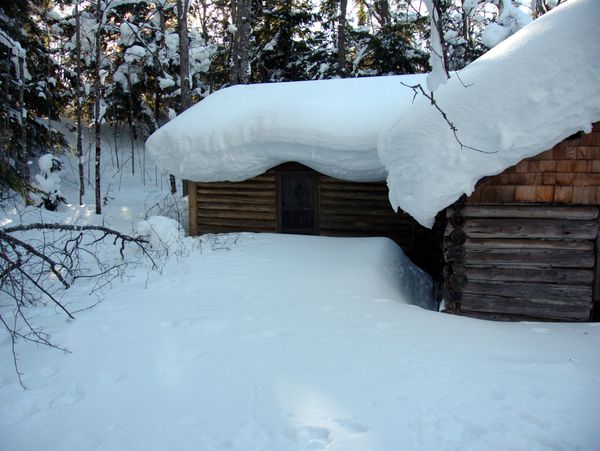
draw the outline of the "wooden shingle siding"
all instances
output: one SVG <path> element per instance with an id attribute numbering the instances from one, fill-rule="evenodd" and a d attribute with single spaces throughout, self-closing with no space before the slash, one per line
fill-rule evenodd
<path id="1" fill-rule="evenodd" d="M 519 205 L 469 205 L 447 210 L 450 220 L 445 233 L 444 245 L 447 265 L 444 271 L 444 292 L 452 310 L 466 315 L 496 318 L 526 318 L 585 321 L 589 320 L 594 298 L 594 283 L 597 277 L 596 247 L 599 211 L 597 206 Z"/>
<path id="2" fill-rule="evenodd" d="M 521 202 L 559 204 L 573 204 L 596 205 L 600 204 L 600 123 L 595 123 L 591 133 L 581 133 L 560 143 L 553 148 L 536 156 L 522 161 L 496 176 L 483 180 L 468 201 L 470 204 L 487 203 Z"/>

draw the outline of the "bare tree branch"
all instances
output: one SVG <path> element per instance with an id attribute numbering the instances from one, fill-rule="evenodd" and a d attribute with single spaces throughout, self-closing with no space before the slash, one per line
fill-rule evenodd
<path id="1" fill-rule="evenodd" d="M 462 149 L 467 149 L 486 154 L 493 154 L 498 152 L 496 151 L 487 151 L 483 150 L 467 145 L 462 142 L 458 136 L 458 130 L 454 123 L 450 121 L 448 117 L 446 112 L 440 107 L 434 97 L 434 93 L 428 93 L 420 84 L 414 85 L 405 84 L 404 82 L 401 82 L 402 85 L 412 89 L 414 92 L 413 101 L 419 93 L 429 100 L 434 107 L 441 115 L 446 123 L 447 123 L 453 134 L 455 139 Z"/>

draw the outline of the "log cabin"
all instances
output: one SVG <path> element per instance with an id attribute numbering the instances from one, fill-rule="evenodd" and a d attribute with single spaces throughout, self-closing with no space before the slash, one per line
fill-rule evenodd
<path id="1" fill-rule="evenodd" d="M 418 92 L 426 83 L 423 75 L 235 86 L 218 91 L 158 130 L 147 141 L 147 150 L 158 165 L 190 181 L 190 232 L 257 231 L 352 236 L 385 235 L 393 239 L 438 281 L 437 295 L 445 312 L 501 320 L 589 321 L 599 319 L 600 277 L 599 209 L 600 205 L 600 48 L 592 37 L 600 38 L 600 24 L 590 19 L 600 15 L 600 2 L 582 0 L 565 3 L 523 29 L 453 76 L 435 94 L 436 104 Z"/>
<path id="2" fill-rule="evenodd" d="M 596 122 L 589 134 L 578 133 L 539 155 L 525 159 L 496 176 L 481 179 L 471 196 L 464 196 L 446 210 L 447 221 L 444 234 L 444 267 L 442 274 L 447 311 L 465 315 L 498 319 L 535 319 L 581 321 L 600 320 L 600 234 L 600 123 Z"/>

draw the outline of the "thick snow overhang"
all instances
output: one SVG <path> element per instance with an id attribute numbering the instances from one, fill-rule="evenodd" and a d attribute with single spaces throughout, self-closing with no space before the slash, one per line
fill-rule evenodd
<path id="1" fill-rule="evenodd" d="M 156 131 L 147 141 L 146 148 L 157 165 L 182 178 L 198 181 L 241 181 L 257 175 L 283 162 L 293 161 L 301 163 L 330 176 L 353 181 L 376 181 L 385 180 L 387 173 L 377 154 L 377 141 L 382 130 L 392 125 L 401 112 L 412 103 L 413 92 L 400 84 L 424 83 L 424 75 L 397 76 L 249 85 L 240 85 L 217 91 Z"/>
<path id="2" fill-rule="evenodd" d="M 436 213 L 452 203 L 464 193 L 471 194 L 478 180 L 485 176 L 494 175 L 524 159 L 548 149 L 579 130 L 590 132 L 592 124 L 600 119 L 600 0 L 570 0 L 532 23 L 456 74 L 433 94 L 436 102 L 457 130 L 457 137 L 464 145 L 477 149 L 462 148 L 448 124 L 426 98 L 419 96 L 409 111 L 405 111 L 391 128 L 383 132 L 379 142 L 379 155 L 389 174 L 390 201 L 394 207 L 403 209 L 425 226 L 432 226 Z"/>

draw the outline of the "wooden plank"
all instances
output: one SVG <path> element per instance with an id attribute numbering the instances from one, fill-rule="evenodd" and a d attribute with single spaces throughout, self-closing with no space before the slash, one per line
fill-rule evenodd
<path id="1" fill-rule="evenodd" d="M 255 227 L 250 230 L 240 230 L 240 228 L 236 226 L 230 226 L 225 224 L 223 225 L 202 225 L 200 229 L 200 234 L 211 233 L 231 233 L 247 231 L 247 232 L 270 233 L 274 232 L 273 228 L 267 227 Z"/>
<path id="2" fill-rule="evenodd" d="M 391 227 L 388 225 L 374 225 L 367 222 L 357 222 L 357 221 L 341 223 L 332 222 L 321 220 L 321 225 L 320 223 L 321 230 L 340 231 L 352 231 L 355 233 L 376 233 L 385 236 L 391 233 L 395 235 L 404 232 L 400 227 Z M 410 228 L 406 227 L 405 233 L 410 233 Z"/>
<path id="3" fill-rule="evenodd" d="M 387 201 L 387 193 L 384 198 L 381 193 L 359 190 L 361 191 L 337 190 L 326 190 L 321 189 L 320 194 L 322 197 L 326 197 L 338 199 L 358 199 L 376 201 L 383 201 L 385 198 Z"/>
<path id="4" fill-rule="evenodd" d="M 242 231 L 253 231 L 256 229 L 267 229 L 274 232 L 276 231 L 276 222 L 274 221 L 241 220 L 226 219 L 220 218 L 199 218 L 198 225 L 199 230 L 202 230 L 208 226 L 224 226 L 233 228 Z"/>
<path id="5" fill-rule="evenodd" d="M 572 239 L 591 240 L 595 239 L 598 234 L 598 225 L 597 221 L 585 221 L 550 219 L 506 219 L 470 218 L 466 222 L 463 228 L 469 238 L 527 238 L 534 239 L 538 238 L 547 239 Z"/>
<path id="6" fill-rule="evenodd" d="M 465 270 L 466 277 L 470 280 L 475 281 L 487 281 L 492 282 L 497 281 L 530 282 L 542 282 L 558 284 L 567 284 L 589 286 L 593 285 L 594 273 L 592 269 L 571 269 L 567 268 L 555 269 L 543 269 L 522 267 L 514 268 L 501 268 L 495 267 L 491 268 L 467 266 Z"/>
<path id="7" fill-rule="evenodd" d="M 225 210 L 216 210 L 198 209 L 198 216 L 200 222 L 205 218 L 212 218 L 235 219 L 243 220 L 247 219 L 256 220 L 270 220 L 275 221 L 276 215 L 274 211 L 265 212 L 257 211 L 235 210 L 237 211 Z"/>
<path id="8" fill-rule="evenodd" d="M 332 198 L 321 195 L 320 203 L 323 208 L 337 207 L 352 208 L 369 208 L 376 209 L 387 212 L 391 214 L 396 214 L 387 199 L 388 198 L 380 200 L 354 198 L 350 199 L 344 198 Z"/>
<path id="9" fill-rule="evenodd" d="M 275 199 L 276 195 L 275 191 L 265 190 L 250 190 L 252 189 L 244 190 L 226 190 L 218 189 L 220 190 L 206 189 L 198 188 L 197 192 L 199 197 L 201 196 L 205 198 L 212 198 L 220 196 L 224 198 L 231 197 L 242 197 L 246 198 L 251 197 L 260 197 L 264 198 Z"/>
<path id="10" fill-rule="evenodd" d="M 235 190 L 258 189 L 262 189 L 266 190 L 275 189 L 275 182 L 261 182 L 248 181 L 239 183 L 225 182 L 218 182 L 207 184 L 203 184 L 199 186 L 200 189 L 207 190 Z"/>
<path id="11" fill-rule="evenodd" d="M 188 208 L 189 224 L 189 235 L 194 236 L 198 235 L 197 218 L 197 212 L 195 208 L 193 208 L 197 203 L 197 184 L 194 182 L 188 182 L 188 203 L 191 208 Z"/>
<path id="12" fill-rule="evenodd" d="M 544 205 L 533 204 L 535 205 L 467 205 L 462 212 L 465 217 L 476 218 L 515 218 L 548 219 L 594 220 L 598 218 L 598 207 L 594 206 L 566 206 Z"/>
<path id="13" fill-rule="evenodd" d="M 385 228 L 391 231 L 398 228 L 412 228 L 411 223 L 401 218 L 392 218 L 373 216 L 372 215 L 366 216 L 335 215 L 321 214 L 320 218 L 321 224 L 334 224 L 344 226 L 349 224 L 377 226 Z"/>
<path id="14" fill-rule="evenodd" d="M 593 308 L 590 314 L 590 321 L 596 321 L 600 320 L 600 232 L 595 241 L 595 260 L 594 273 L 593 296 Z"/>
<path id="15" fill-rule="evenodd" d="M 507 249 L 551 249 L 578 250 L 594 252 L 594 243 L 590 241 L 551 240 L 535 239 L 505 239 L 483 238 L 468 238 L 464 244 L 465 248 L 471 250 L 484 250 Z"/>
<path id="16" fill-rule="evenodd" d="M 276 197 L 268 197 L 262 196 L 256 197 L 240 195 L 210 195 L 198 194 L 198 202 L 209 203 L 215 202 L 216 203 L 232 203 L 249 204 L 272 205 L 275 209 L 276 201 Z"/>
<path id="17" fill-rule="evenodd" d="M 275 214 L 276 210 L 276 205 L 273 203 L 264 204 L 266 203 L 245 203 L 223 202 L 197 201 L 197 209 L 206 210 L 235 211 L 272 212 Z"/>
<path id="18" fill-rule="evenodd" d="M 325 180 L 324 181 L 322 177 L 320 181 L 320 186 L 321 190 L 344 190 L 362 192 L 366 191 L 373 192 L 384 193 L 387 197 L 388 189 L 386 184 L 369 183 L 349 182 L 338 180 Z"/>
<path id="19" fill-rule="evenodd" d="M 331 204 L 325 205 L 321 201 L 321 210 L 326 212 L 329 214 L 350 215 L 365 216 L 382 216 L 389 219 L 400 218 L 404 218 L 408 221 L 408 216 L 401 214 L 395 213 L 391 208 L 387 209 L 374 207 L 367 205 L 362 206 L 356 205 L 347 205 Z"/>
<path id="20" fill-rule="evenodd" d="M 510 298 L 506 298 L 498 296 L 486 295 L 464 294 L 461 303 L 461 310 L 479 312 L 519 315 L 551 319 L 582 321 L 586 321 L 589 316 L 590 306 L 591 303 L 586 303 L 552 302 L 551 301 L 537 302 L 528 299 Z"/>
<path id="21" fill-rule="evenodd" d="M 486 295 L 490 295 L 511 298 L 521 298 L 528 299 L 532 301 L 550 301 L 564 303 L 583 303 L 587 305 L 591 305 L 592 293 L 592 288 L 589 286 L 581 286 L 541 283 L 511 282 L 493 282 L 475 281 L 469 280 L 463 289 L 463 293 Z"/>
<path id="22" fill-rule="evenodd" d="M 466 264 L 470 266 L 498 266 L 505 267 L 516 266 L 550 268 L 593 268 L 595 262 L 594 253 L 587 251 L 564 249 L 497 249 L 490 251 L 484 251 L 478 252 L 471 249 L 467 250 L 465 258 Z"/>

